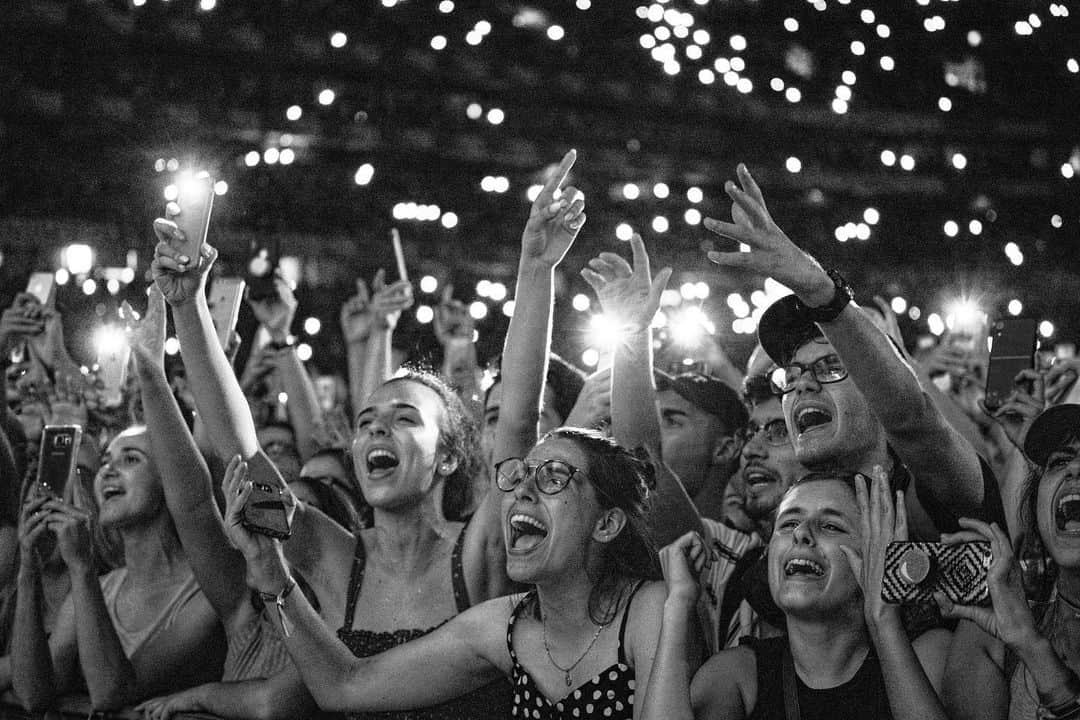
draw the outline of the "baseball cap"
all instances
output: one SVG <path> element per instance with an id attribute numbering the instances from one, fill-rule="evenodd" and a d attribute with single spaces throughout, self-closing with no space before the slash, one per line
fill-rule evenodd
<path id="1" fill-rule="evenodd" d="M 1028 432 L 1024 444 L 1024 453 L 1032 462 L 1041 467 L 1045 465 L 1050 455 L 1059 447 L 1080 433 L 1080 404 L 1063 404 L 1047 408 L 1036 418 Z"/>
<path id="2" fill-rule="evenodd" d="M 763 313 L 758 325 L 758 339 L 766 354 L 778 365 L 785 365 L 793 358 L 798 348 L 810 341 L 823 337 L 823 333 L 815 323 L 807 319 L 803 313 L 798 310 L 799 302 L 795 294 L 790 294 L 772 303 Z"/>
<path id="3" fill-rule="evenodd" d="M 719 379 L 697 372 L 690 372 L 673 375 L 654 368 L 654 377 L 658 391 L 672 390 L 700 409 L 719 418 L 727 430 L 732 431 L 745 426 L 749 418 L 747 411 L 738 393 Z"/>

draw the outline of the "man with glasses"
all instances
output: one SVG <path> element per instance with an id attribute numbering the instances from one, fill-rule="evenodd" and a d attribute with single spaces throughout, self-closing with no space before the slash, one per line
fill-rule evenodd
<path id="1" fill-rule="evenodd" d="M 879 465 L 891 474 L 894 486 L 905 487 L 907 477 L 914 477 L 914 492 L 908 492 L 909 517 L 915 537 L 934 538 L 939 531 L 954 530 L 959 515 L 1000 516 L 1000 500 L 993 478 L 972 447 L 943 417 L 924 391 L 911 367 L 870 318 L 851 301 L 854 293 L 837 270 L 827 271 L 811 256 L 796 246 L 771 218 L 760 189 L 743 164 L 737 170 L 739 184 L 729 181 L 724 188 L 734 202 L 731 223 L 707 218 L 704 225 L 713 232 L 749 246 L 750 252 L 709 252 L 710 261 L 770 276 L 795 292 L 769 306 L 759 322 L 759 339 L 769 357 L 782 369 L 773 376 L 780 389 L 785 416 L 798 460 L 811 469 L 842 469 L 870 474 Z"/>

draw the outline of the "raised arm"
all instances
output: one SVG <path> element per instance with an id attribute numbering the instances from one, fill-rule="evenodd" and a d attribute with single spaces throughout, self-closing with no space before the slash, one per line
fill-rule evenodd
<path id="1" fill-rule="evenodd" d="M 141 389 L 145 419 L 155 463 L 161 474 L 166 504 L 196 578 L 220 619 L 228 626 L 238 606 L 246 601 L 247 595 L 243 582 L 245 568 L 243 557 L 229 546 L 213 491 L 211 475 L 186 425 L 169 386 L 164 369 L 164 344 L 166 325 L 165 299 L 156 285 L 149 293 L 147 312 L 142 319 L 136 319 L 130 306 L 125 303 L 122 309 L 127 325 Z"/>
<path id="2" fill-rule="evenodd" d="M 449 283 L 444 286 L 440 301 L 435 311 L 433 322 L 433 331 L 443 350 L 443 375 L 459 393 L 469 409 L 477 412 L 482 402 L 482 393 L 480 389 L 478 361 L 473 337 L 475 324 L 464 302 L 453 298 L 453 286 Z"/>
<path id="3" fill-rule="evenodd" d="M 373 294 L 370 301 L 371 325 L 371 333 L 367 343 L 367 358 L 362 379 L 361 392 L 361 402 L 380 385 L 391 377 L 395 369 L 392 363 L 392 344 L 393 332 L 402 311 L 412 306 L 413 298 L 411 286 L 407 280 L 399 280 L 387 286 L 385 279 L 385 270 L 379 269 L 372 282 Z"/>
<path id="4" fill-rule="evenodd" d="M 555 196 L 576 158 L 576 152 L 572 150 L 566 154 L 533 203 L 523 233 L 515 299 L 515 313 L 511 319 L 504 345 L 502 365 L 503 401 L 495 432 L 494 463 L 509 457 L 524 456 L 536 441 L 550 342 L 554 268 L 563 258 L 585 222 L 584 196 L 572 187 L 565 188 L 557 201 Z M 500 514 L 501 493 L 494 490 L 491 482 L 466 530 L 463 564 L 470 593 L 485 598 L 503 593 L 508 586 L 505 569 L 505 552 Z"/>
<path id="5" fill-rule="evenodd" d="M 833 320 L 819 325 L 842 359 L 852 380 L 861 391 L 888 435 L 889 441 L 916 479 L 918 491 L 928 491 L 935 499 L 959 513 L 976 513 L 981 509 L 984 492 L 981 469 L 975 450 L 943 417 L 924 391 L 914 371 L 867 315 L 851 303 Z M 798 298 L 809 307 L 826 306 L 838 292 L 832 279 L 815 259 L 795 245 L 774 222 L 766 207 L 761 191 L 742 163 L 737 167 L 741 188 L 729 180 L 724 187 L 733 201 L 731 223 L 708 218 L 705 222 L 707 229 L 750 246 L 750 253 L 711 251 L 708 258 L 718 264 L 771 276 L 794 291 Z"/>
<path id="6" fill-rule="evenodd" d="M 202 254 L 197 258 L 186 258 L 166 241 L 169 236 L 181 232 L 171 220 L 155 220 L 154 230 L 159 239 L 152 266 L 155 282 L 171 307 L 177 336 L 182 348 L 191 389 L 200 416 L 205 424 L 219 457 L 230 458 L 238 454 L 247 459 L 260 450 L 255 427 L 246 399 L 218 339 L 208 307 L 205 291 L 206 276 L 217 256 L 217 251 L 207 244 L 202 245 Z"/>
<path id="7" fill-rule="evenodd" d="M 617 442 L 627 448 L 644 447 L 649 453 L 657 472 L 656 493 L 650 497 L 650 524 L 659 534 L 656 542 L 666 544 L 690 531 L 702 532 L 700 515 L 680 482 L 662 460 L 660 422 L 655 399 L 656 393 L 653 374 L 651 322 L 659 307 L 660 297 L 671 274 L 671 268 L 664 268 L 652 279 L 649 260 L 641 235 L 634 234 L 631 239 L 634 266 L 615 253 L 603 252 L 580 273 L 598 294 L 607 320 L 619 328 L 619 339 L 614 348 L 612 372 L 612 433 Z"/>
<path id="8" fill-rule="evenodd" d="M 244 529 L 240 515 L 251 489 L 245 464 L 239 464 L 226 480 L 226 526 L 231 540 L 246 557 L 248 582 L 263 595 L 281 598 L 267 603 L 274 624 L 282 633 L 288 651 L 319 707 L 329 711 L 372 711 L 401 710 L 443 702 L 492 681 L 501 672 L 510 670 L 505 645 L 505 629 L 510 609 L 505 599 L 493 600 L 462 613 L 428 635 L 369 658 L 356 658 L 337 638 L 296 588 L 284 561 L 280 542 Z"/>

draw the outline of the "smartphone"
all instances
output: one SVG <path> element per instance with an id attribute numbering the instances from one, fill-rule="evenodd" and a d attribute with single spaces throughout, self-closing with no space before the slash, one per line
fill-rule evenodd
<path id="1" fill-rule="evenodd" d="M 97 357 L 96 367 L 98 376 L 104 385 L 103 393 L 105 404 L 110 407 L 115 407 L 123 403 L 123 392 L 127 377 L 127 371 L 130 358 L 131 349 L 126 339 L 118 336 L 117 341 L 100 348 Z"/>
<path id="2" fill-rule="evenodd" d="M 252 301 L 259 301 L 271 299 L 277 297 L 275 278 L 277 274 L 278 254 L 276 247 L 268 246 L 253 246 L 249 258 L 246 280 L 248 289 L 248 298 Z"/>
<path id="3" fill-rule="evenodd" d="M 53 307 L 55 298 L 55 278 L 53 274 L 48 272 L 36 272 L 31 275 L 26 291 L 36 297 L 43 307 Z"/>
<path id="4" fill-rule="evenodd" d="M 244 527 L 251 531 L 282 540 L 290 538 L 291 530 L 283 495 L 284 480 L 272 463 L 261 451 L 248 460 L 249 476 L 253 486 L 253 490 L 243 508 L 242 523 Z"/>
<path id="5" fill-rule="evenodd" d="M 399 231 L 395 228 L 391 228 L 391 241 L 398 273 L 398 279 L 401 281 L 408 281 L 408 277 L 403 248 Z"/>
<path id="6" fill-rule="evenodd" d="M 63 497 L 67 482 L 76 469 L 78 449 L 81 441 L 82 429 L 80 425 L 45 425 L 41 439 L 40 456 L 37 475 L 37 483 L 39 490 L 59 498 Z"/>
<path id="7" fill-rule="evenodd" d="M 1008 318 L 996 322 L 993 328 L 991 350 L 987 374 L 984 403 L 988 409 L 995 410 L 1001 406 L 1013 391 L 1015 387 L 1015 377 L 1020 371 L 1034 368 L 1036 344 L 1037 321 L 1029 318 Z"/>
<path id="8" fill-rule="evenodd" d="M 173 247 L 189 257 L 193 262 L 198 258 L 202 246 L 206 239 L 214 197 L 214 181 L 207 172 L 199 172 L 188 178 L 181 179 L 178 183 L 178 196 L 176 202 L 181 212 L 173 218 L 185 239 L 172 241 Z"/>
<path id="9" fill-rule="evenodd" d="M 227 348 L 230 336 L 236 325 L 246 283 L 242 278 L 234 277 L 217 277 L 213 282 L 208 292 L 208 305 L 222 348 Z"/>
<path id="10" fill-rule="evenodd" d="M 990 542 L 979 541 L 953 545 L 930 542 L 891 542 L 887 548 L 882 583 L 882 599 L 893 604 L 909 604 L 931 600 L 934 592 L 941 592 L 954 603 L 968 605 L 988 604 L 989 600 L 987 577 L 992 558 Z"/>

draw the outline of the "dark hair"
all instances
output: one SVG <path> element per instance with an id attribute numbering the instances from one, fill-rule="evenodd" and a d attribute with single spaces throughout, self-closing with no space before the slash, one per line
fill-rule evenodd
<path id="1" fill-rule="evenodd" d="M 475 420 L 460 398 L 442 377 L 430 371 L 418 369 L 403 369 L 398 375 L 388 380 L 383 384 L 411 381 L 429 388 L 441 398 L 446 414 L 446 423 L 440 430 L 441 450 L 447 453 L 457 461 L 456 470 L 444 479 L 443 511 L 446 518 L 454 521 L 465 520 L 473 508 L 473 480 L 483 471 L 484 461 L 480 450 L 478 429 Z"/>
<path id="2" fill-rule="evenodd" d="M 746 404 L 752 408 L 769 400 L 777 397 L 774 391 L 774 386 L 771 379 L 771 374 L 772 370 L 776 366 L 771 366 L 769 370 L 763 373 L 745 377 L 743 385 L 743 399 Z"/>
<path id="3" fill-rule="evenodd" d="M 601 561 L 588 602 L 589 617 L 600 626 L 609 623 L 617 613 L 622 596 L 630 590 L 632 582 L 637 579 L 660 580 L 662 576 L 656 547 L 647 523 L 648 493 L 656 486 L 655 469 L 644 450 L 629 451 L 598 431 L 564 427 L 550 431 L 539 442 L 554 438 L 569 439 L 584 451 L 588 458 L 587 478 L 596 490 L 601 506 L 606 509 L 617 507 L 624 511 L 627 523 L 616 538 L 603 545 Z"/>
<path id="4" fill-rule="evenodd" d="M 546 387 L 551 388 L 554 399 L 554 409 L 561 421 L 565 421 L 574 407 L 585 383 L 586 374 L 555 353 L 548 352 L 548 369 L 545 377 Z M 497 356 L 487 365 L 491 373 L 490 382 L 484 392 L 484 405 L 486 406 L 492 388 L 501 382 L 501 356 Z"/>
<path id="5" fill-rule="evenodd" d="M 341 465 L 344 471 L 344 476 L 342 484 L 325 485 L 321 482 L 311 483 L 320 504 L 327 515 L 351 531 L 355 531 L 372 526 L 372 509 L 366 502 L 356 480 L 351 453 L 342 448 L 330 447 L 318 450 L 310 456 L 305 463 L 322 458 L 329 458 Z M 309 480 L 301 476 L 298 480 Z"/>
<path id="6" fill-rule="evenodd" d="M 846 486 L 854 493 L 856 489 L 856 483 L 861 481 L 867 486 L 871 478 L 861 473 L 852 471 L 836 469 L 837 470 L 816 471 L 805 474 L 794 481 L 785 493 L 785 495 L 795 488 L 812 482 L 825 481 L 835 481 L 840 482 Z M 892 484 L 892 478 L 890 478 L 890 487 Z"/>

